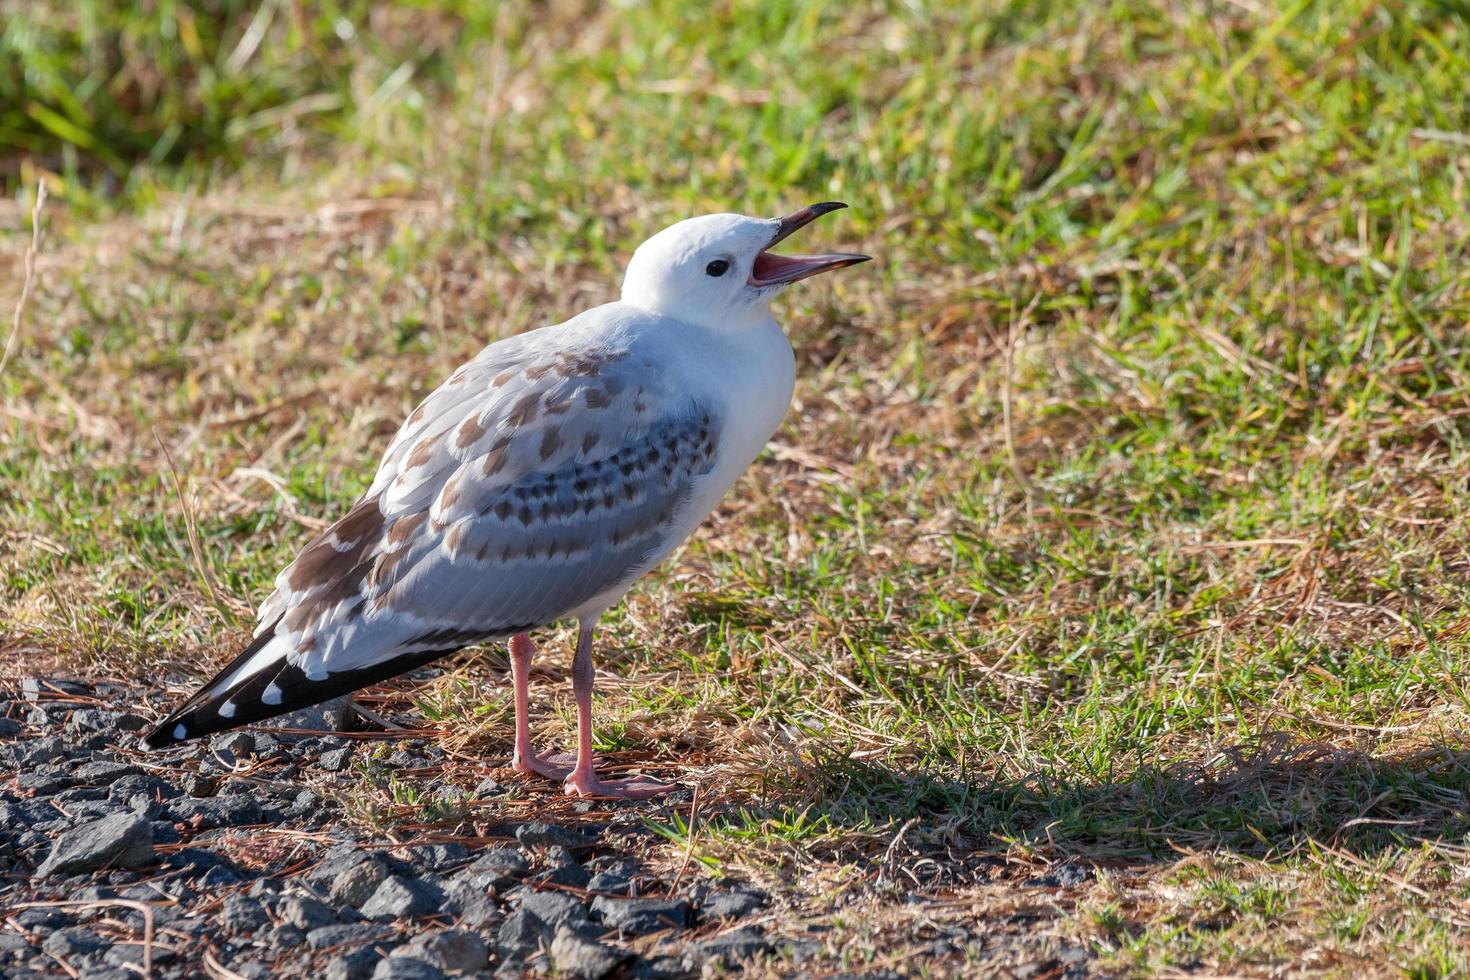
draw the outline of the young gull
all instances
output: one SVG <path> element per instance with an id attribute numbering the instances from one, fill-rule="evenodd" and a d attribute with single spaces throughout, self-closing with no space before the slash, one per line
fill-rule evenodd
<path id="1" fill-rule="evenodd" d="M 595 772 L 591 737 L 592 647 L 597 620 L 706 517 L 767 442 L 788 409 L 794 382 L 794 351 L 768 308 L 782 288 L 810 276 L 869 260 L 857 253 L 783 257 L 768 250 L 839 203 L 827 201 L 772 220 L 722 213 L 683 220 L 653 236 L 634 252 L 619 299 L 562 322 L 493 343 L 460 368 L 413 411 L 387 449 L 370 490 L 280 573 L 259 614 L 254 640 L 238 657 L 144 738 L 155 748 L 291 712 L 392 677 L 477 642 L 509 638 L 515 702 L 514 769 L 564 781 L 567 794 L 645 799 L 674 787 L 645 779 L 603 780 Z M 527 632 L 570 616 L 580 624 L 571 676 L 579 713 L 575 760 L 534 751 L 527 716 L 527 683 L 533 647 Z"/>

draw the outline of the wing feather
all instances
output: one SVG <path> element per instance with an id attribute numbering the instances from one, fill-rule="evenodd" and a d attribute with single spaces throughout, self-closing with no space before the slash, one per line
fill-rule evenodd
<path id="1" fill-rule="evenodd" d="M 260 623 L 272 625 L 285 661 L 311 679 L 366 667 L 419 649 L 444 648 L 446 636 L 466 641 L 551 622 L 636 576 L 678 543 L 673 532 L 696 484 L 713 470 L 721 425 L 714 411 L 661 383 L 657 366 L 621 347 L 546 350 L 518 340 L 490 346 L 416 407 L 385 453 L 373 485 L 345 516 L 314 541 L 277 578 L 275 590 L 260 607 Z"/>

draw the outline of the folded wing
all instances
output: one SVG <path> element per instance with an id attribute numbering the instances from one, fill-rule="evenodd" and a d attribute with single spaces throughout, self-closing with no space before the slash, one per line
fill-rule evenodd
<path id="1" fill-rule="evenodd" d="M 425 399 L 410 416 L 386 452 L 373 485 L 351 510 L 313 542 L 282 572 L 260 612 L 256 638 L 250 647 L 147 738 L 153 746 L 191 738 L 313 704 L 402 672 L 478 640 L 504 636 L 556 620 L 633 579 L 670 548 L 680 512 L 700 478 L 713 470 L 720 429 L 714 412 L 660 383 L 660 372 L 624 348 L 543 351 L 528 337 L 488 347 Z"/>

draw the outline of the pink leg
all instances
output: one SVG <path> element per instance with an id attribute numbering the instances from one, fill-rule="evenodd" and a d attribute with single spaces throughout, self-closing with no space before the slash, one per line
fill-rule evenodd
<path id="1" fill-rule="evenodd" d="M 515 743 L 511 767 L 516 771 L 528 774 L 538 774 L 553 780 L 564 780 L 571 771 L 571 759 L 566 756 L 535 752 L 531 741 L 529 722 L 529 675 L 534 646 L 526 633 L 513 635 L 509 643 L 514 692 L 515 724 Z"/>
<path id="2" fill-rule="evenodd" d="M 572 673 L 578 714 L 578 749 L 576 767 L 564 781 L 564 792 L 569 795 L 631 799 L 648 799 L 676 789 L 675 785 L 661 783 L 642 777 L 618 780 L 602 780 L 596 775 L 593 751 L 591 706 L 594 677 L 592 649 L 595 624 L 583 623 L 579 632 Z"/>

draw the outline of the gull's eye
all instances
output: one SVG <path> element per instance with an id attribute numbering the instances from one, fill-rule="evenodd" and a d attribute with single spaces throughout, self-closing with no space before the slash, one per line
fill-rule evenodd
<path id="1" fill-rule="evenodd" d="M 710 262 L 706 267 L 706 274 L 712 277 L 717 277 L 721 276 L 729 269 L 730 265 L 729 261 L 722 259 L 718 259 Z"/>

